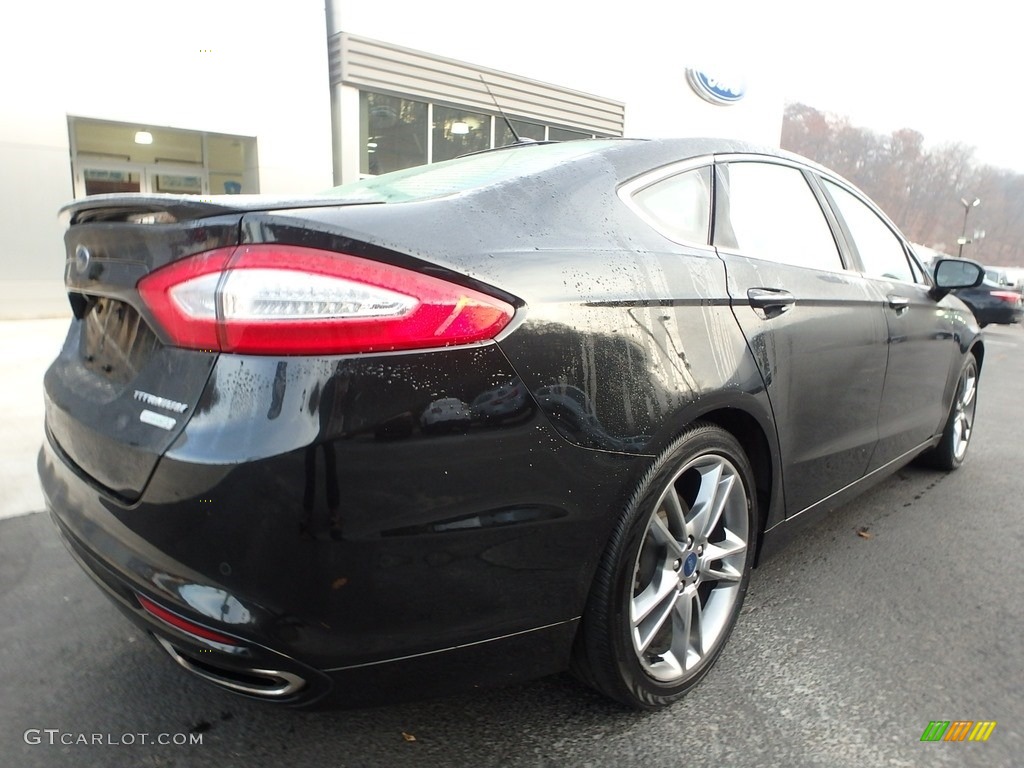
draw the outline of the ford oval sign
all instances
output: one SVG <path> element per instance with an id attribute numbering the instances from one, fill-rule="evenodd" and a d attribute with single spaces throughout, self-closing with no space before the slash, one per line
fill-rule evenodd
<path id="1" fill-rule="evenodd" d="M 731 105 L 743 99 L 746 93 L 746 86 L 742 79 L 736 78 L 727 79 L 718 77 L 697 69 L 689 68 L 687 72 L 687 79 L 694 91 L 708 102 L 718 105 Z"/>

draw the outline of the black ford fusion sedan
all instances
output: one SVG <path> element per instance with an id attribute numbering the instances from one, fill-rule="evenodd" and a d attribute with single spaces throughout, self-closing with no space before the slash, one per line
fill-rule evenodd
<path id="1" fill-rule="evenodd" d="M 359 181 L 310 199 L 117 195 L 86 198 L 66 206 L 66 284 L 74 314 L 64 348 L 45 376 L 46 440 L 37 463 L 48 506 L 72 554 L 114 602 L 182 668 L 232 692 L 284 704 L 363 704 L 529 678 L 570 668 L 599 691 L 636 708 L 657 708 L 679 699 L 708 672 L 736 622 L 754 563 L 801 522 L 829 509 L 918 456 L 953 470 L 966 458 L 985 348 L 973 316 L 949 291 L 981 281 L 978 264 L 946 259 L 927 275 L 896 228 L 848 182 L 796 156 L 725 141 L 615 139 L 515 146 Z"/>

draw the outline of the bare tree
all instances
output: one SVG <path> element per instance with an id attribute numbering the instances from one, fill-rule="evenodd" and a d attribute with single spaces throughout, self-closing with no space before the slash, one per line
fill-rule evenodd
<path id="1" fill-rule="evenodd" d="M 887 136 L 851 124 L 848 118 L 822 112 L 804 104 L 790 104 L 786 107 L 781 140 L 782 147 L 806 156 L 840 173 L 871 196 L 911 240 L 947 253 L 955 253 L 964 221 L 963 199 L 981 198 L 983 204 L 971 212 L 966 237 L 972 241 L 965 255 L 993 265 L 1024 266 L 1024 175 L 990 166 L 975 166 L 972 147 L 957 142 L 928 149 L 923 134 L 905 127 Z"/>

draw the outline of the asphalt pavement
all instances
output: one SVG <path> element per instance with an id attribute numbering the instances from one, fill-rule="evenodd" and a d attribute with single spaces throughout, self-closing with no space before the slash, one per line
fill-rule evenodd
<path id="1" fill-rule="evenodd" d="M 565 675 L 515 687 L 472 692 L 458 697 L 356 711 L 298 712 L 235 698 L 183 673 L 113 608 L 66 553 L 46 517 L 31 500 L 0 525 L 0 765 L 21 766 L 339 766 L 772 766 L 994 766 L 1019 766 L 1024 749 L 1024 602 L 1024 537 L 1020 514 L 1024 456 L 1020 451 L 1020 383 L 1024 378 L 1024 328 L 990 329 L 974 439 L 966 465 L 952 475 L 909 467 L 806 530 L 791 546 L 755 571 L 743 614 L 716 668 L 686 699 L 666 711 L 643 715 L 620 709 Z M 35 392 L 8 390 L 9 377 L 35 388 L 41 375 L 26 362 L 53 353 L 62 335 L 56 326 L 19 346 L 22 364 L 4 365 L 4 441 L 32 449 L 14 486 L 34 484 L 34 447 L 41 433 L 12 435 L 11 417 L 28 421 Z M 920 741 L 925 728 L 934 720 L 996 721 L 996 727 L 986 743 Z M 0 330 L 5 358 L 11 339 L 28 339 L 24 328 L 11 336 L 5 323 Z"/>

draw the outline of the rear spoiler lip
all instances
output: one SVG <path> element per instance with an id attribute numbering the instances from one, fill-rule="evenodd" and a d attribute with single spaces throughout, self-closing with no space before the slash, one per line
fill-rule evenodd
<path id="1" fill-rule="evenodd" d="M 175 222 L 189 221 L 223 214 L 249 212 L 384 203 L 376 200 L 357 200 L 326 196 L 297 197 L 262 195 L 226 195 L 208 196 L 132 193 L 112 193 L 92 196 L 68 203 L 59 210 L 59 218 L 64 227 L 96 221 L 112 222 L 125 221 L 128 215 L 168 213 Z"/>

